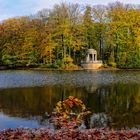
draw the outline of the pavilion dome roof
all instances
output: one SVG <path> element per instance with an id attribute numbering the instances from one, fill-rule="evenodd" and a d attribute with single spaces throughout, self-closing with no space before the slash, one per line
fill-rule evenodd
<path id="1" fill-rule="evenodd" d="M 94 49 L 89 49 L 88 48 L 87 53 L 94 54 L 98 52 Z"/>

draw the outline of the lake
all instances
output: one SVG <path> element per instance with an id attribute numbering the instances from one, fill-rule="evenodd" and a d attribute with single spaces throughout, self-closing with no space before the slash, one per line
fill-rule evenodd
<path id="1" fill-rule="evenodd" d="M 126 71 L 122 70 L 114 71 L 77 71 L 46 71 L 24 70 L 9 70 L 5 71 L 0 71 L 0 130 L 8 128 L 24 127 L 31 128 L 37 128 L 42 127 L 53 128 L 53 125 L 47 120 L 46 114 L 51 113 L 57 102 L 62 99 L 62 95 L 64 99 L 71 95 L 79 98 L 83 100 L 87 107 L 92 113 L 87 119 L 85 123 L 87 128 L 102 127 L 108 127 L 118 129 L 140 128 L 140 71 Z"/>

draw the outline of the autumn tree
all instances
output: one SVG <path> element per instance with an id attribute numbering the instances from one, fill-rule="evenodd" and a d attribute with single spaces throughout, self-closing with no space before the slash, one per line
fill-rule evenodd
<path id="1" fill-rule="evenodd" d="M 63 3 L 55 5 L 52 9 L 44 9 L 31 16 L 24 17 L 12 18 L 5 20 L 0 23 L 0 65 L 7 65 L 11 67 L 41 66 L 45 67 L 66 68 L 72 67 L 76 65 L 79 65 L 84 58 L 86 54 L 87 49 L 92 48 L 96 49 L 99 53 L 98 54 L 98 58 L 103 60 L 103 62 L 111 66 L 122 68 L 140 68 L 140 10 L 139 6 L 129 5 L 118 2 L 110 4 L 107 6 L 100 5 L 92 7 L 88 5 L 84 8 L 77 4 L 71 4 Z"/>

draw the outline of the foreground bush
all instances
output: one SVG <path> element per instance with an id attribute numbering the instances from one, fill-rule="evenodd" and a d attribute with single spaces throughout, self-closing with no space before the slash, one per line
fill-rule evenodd
<path id="1" fill-rule="evenodd" d="M 62 101 L 60 101 L 57 103 L 53 113 L 52 113 L 50 121 L 53 122 L 54 126 L 58 129 L 66 128 L 67 129 L 71 129 L 80 127 L 80 124 L 81 126 L 83 119 L 84 121 L 84 117 L 91 113 L 91 112 L 87 110 L 86 106 L 83 102 L 83 101 L 73 96 L 69 96 L 69 97 Z"/>
<path id="2" fill-rule="evenodd" d="M 43 128 L 37 129 L 26 129 L 18 128 L 14 130 L 12 129 L 8 129 L 0 132 L 0 139 L 3 140 L 140 140 L 140 130 L 131 131 L 133 130 L 126 131 L 126 130 L 117 131 L 106 129 L 91 129 L 87 130 L 73 129 L 62 129 L 55 131 L 48 129 Z"/>

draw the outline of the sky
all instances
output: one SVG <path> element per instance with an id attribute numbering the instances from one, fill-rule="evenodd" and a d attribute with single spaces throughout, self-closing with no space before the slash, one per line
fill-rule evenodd
<path id="1" fill-rule="evenodd" d="M 62 2 L 73 3 L 78 3 L 84 5 L 88 4 L 91 5 L 95 5 L 99 4 L 106 5 L 109 3 L 115 2 L 117 0 L 0 0 L 0 21 L 8 18 L 20 16 L 35 14 L 38 11 L 44 8 L 52 8 L 54 4 L 58 4 Z M 120 2 L 132 4 L 140 4 L 140 0 L 119 0 Z"/>

